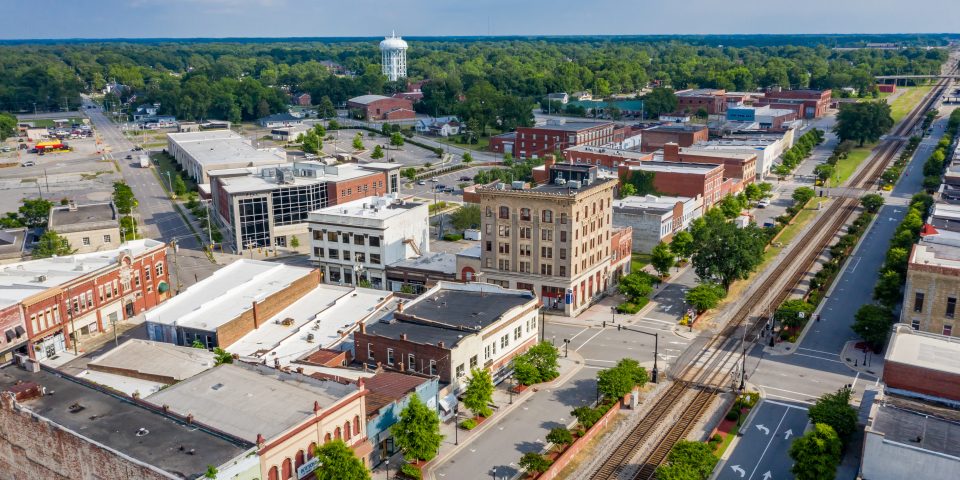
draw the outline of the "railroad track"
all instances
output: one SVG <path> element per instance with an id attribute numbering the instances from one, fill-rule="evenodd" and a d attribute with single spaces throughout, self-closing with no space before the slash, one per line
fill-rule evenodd
<path id="1" fill-rule="evenodd" d="M 791 248 L 786 257 L 793 260 L 778 263 L 738 309 L 722 331 L 710 339 L 704 349 L 678 374 L 674 384 L 659 399 L 649 413 L 630 431 L 625 439 L 589 478 L 599 480 L 618 479 L 638 450 L 651 443 L 653 447 L 641 462 L 638 470 L 630 477 L 634 480 L 652 480 L 655 476 L 656 468 L 663 463 L 673 446 L 688 435 L 723 390 L 734 370 L 727 368 L 738 356 L 745 360 L 746 348 L 740 353 L 738 346 L 744 344 L 749 336 L 756 338 L 757 332 L 766 325 L 767 318 L 761 314 L 751 325 L 751 314 L 757 310 L 771 312 L 772 307 L 781 303 L 800 282 L 820 255 L 832 242 L 834 237 L 856 212 L 860 199 L 847 196 L 834 199 L 827 209 Z M 860 169 L 848 182 L 848 186 L 869 190 L 895 155 L 906 142 L 902 137 L 913 129 L 950 82 L 945 79 L 940 81 L 894 130 L 876 151 L 871 162 Z M 683 398 L 693 393 L 694 399 L 682 406 L 679 415 L 671 415 Z M 663 429 L 657 428 L 664 419 L 675 419 L 658 438 L 651 438 Z M 742 325 L 743 331 L 740 341 L 736 336 Z"/>

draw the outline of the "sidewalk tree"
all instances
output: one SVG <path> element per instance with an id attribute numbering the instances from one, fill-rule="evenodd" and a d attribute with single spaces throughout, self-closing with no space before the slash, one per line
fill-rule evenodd
<path id="1" fill-rule="evenodd" d="M 173 176 L 173 191 L 176 196 L 181 196 L 185 195 L 187 191 L 187 187 L 183 179 L 180 175 Z"/>
<path id="2" fill-rule="evenodd" d="M 904 279 L 898 272 L 891 270 L 885 270 L 881 273 L 873 291 L 873 298 L 886 307 L 892 309 L 902 300 L 901 289 L 903 285 Z M 894 247 L 894 249 L 899 249 L 899 247 Z"/>
<path id="3" fill-rule="evenodd" d="M 56 232 L 52 230 L 48 230 L 39 237 L 36 247 L 31 251 L 31 257 L 34 259 L 48 258 L 54 256 L 60 256 L 69 255 L 74 252 L 67 239 Z"/>
<path id="4" fill-rule="evenodd" d="M 651 264 L 662 277 L 667 275 L 676 262 L 675 256 L 671 251 L 668 245 L 663 242 L 661 242 L 654 247 L 651 253 Z"/>
<path id="5" fill-rule="evenodd" d="M 571 411 L 571 415 L 577 419 L 579 427 L 585 431 L 592 427 L 602 416 L 604 414 L 599 410 L 586 405 L 578 407 Z"/>
<path id="6" fill-rule="evenodd" d="M 760 187 L 757 183 L 749 183 L 744 189 L 744 193 L 749 201 L 760 201 L 763 197 L 763 193 Z"/>
<path id="7" fill-rule="evenodd" d="M 471 153 L 469 152 L 464 152 L 462 156 L 462 159 L 463 163 L 467 164 L 472 163 L 474 159 L 473 158 Z"/>
<path id="8" fill-rule="evenodd" d="M 390 145 L 399 149 L 401 147 L 405 144 L 405 140 L 403 136 L 399 131 L 395 131 L 390 138 Z"/>
<path id="9" fill-rule="evenodd" d="M 439 420 L 437 413 L 428 408 L 420 399 L 418 395 L 414 394 L 407 405 L 400 414 L 398 422 L 391 429 L 395 445 L 405 452 L 405 457 L 409 460 L 417 460 L 428 461 L 434 458 L 437 454 L 443 437 L 440 433 Z"/>
<path id="10" fill-rule="evenodd" d="M 696 220 L 692 227 L 695 249 L 692 258 L 693 269 L 702 281 L 715 281 L 728 290 L 733 281 L 747 278 L 762 260 L 763 249 L 766 244 L 766 234 L 754 224 L 740 228 L 724 219 L 722 215 L 711 211 L 706 215 Z"/>
<path id="11" fill-rule="evenodd" d="M 726 295 L 726 291 L 718 284 L 708 282 L 702 283 L 688 290 L 685 295 L 685 301 L 692 306 L 698 314 L 710 309 L 715 308 Z"/>
<path id="12" fill-rule="evenodd" d="M 861 197 L 861 203 L 864 208 L 869 212 L 874 213 L 878 212 L 880 208 L 884 205 L 884 198 L 880 195 L 871 193 Z"/>
<path id="13" fill-rule="evenodd" d="M 821 182 L 825 182 L 831 178 L 835 172 L 835 166 L 826 163 L 818 165 L 814 168 L 814 174 Z"/>
<path id="14" fill-rule="evenodd" d="M 113 201 L 119 213 L 125 215 L 130 214 L 136 205 L 136 200 L 132 190 L 125 182 L 115 182 L 113 185 Z"/>
<path id="15" fill-rule="evenodd" d="M 532 347 L 525 353 L 514 358 L 514 377 L 521 384 L 527 386 L 553 380 L 559 376 L 559 350 L 549 342 L 540 342 Z"/>
<path id="16" fill-rule="evenodd" d="M 719 208 L 725 217 L 729 219 L 733 219 L 740 215 L 740 214 L 746 205 L 742 197 L 735 195 L 728 195 L 722 199 L 719 205 Z"/>
<path id="17" fill-rule="evenodd" d="M 538 474 L 547 470 L 550 466 L 552 462 L 541 454 L 536 452 L 528 452 L 523 455 L 518 463 L 518 465 L 529 473 Z"/>
<path id="18" fill-rule="evenodd" d="M 812 188 L 808 187 L 799 187 L 793 192 L 792 197 L 795 202 L 795 205 L 802 207 L 811 199 L 815 196 L 815 192 Z"/>
<path id="19" fill-rule="evenodd" d="M 680 259 L 688 259 L 693 253 L 694 242 L 692 234 L 688 230 L 683 230 L 675 234 L 670 244 L 670 251 Z"/>
<path id="20" fill-rule="evenodd" d="M 893 126 L 894 122 L 891 116 L 891 106 L 884 101 L 872 101 L 870 102 L 846 103 L 842 105 L 836 117 L 836 123 L 834 130 L 841 142 L 851 140 L 858 142 L 858 146 L 863 146 L 865 142 L 875 142 Z"/>
<path id="21" fill-rule="evenodd" d="M 645 368 L 641 367 L 636 360 L 624 358 L 619 361 L 615 367 L 609 369 L 601 370 L 598 374 L 597 382 L 599 391 L 603 396 L 609 400 L 619 400 L 628 393 L 636 386 L 643 386 L 648 380 L 648 375 Z"/>
<path id="22" fill-rule="evenodd" d="M 882 350 L 888 338 L 893 320 L 893 315 L 890 310 L 885 307 L 871 304 L 867 304 L 862 306 L 855 315 L 855 321 L 852 327 L 853 331 L 869 344 L 874 351 L 878 352 Z"/>
<path id="23" fill-rule="evenodd" d="M 774 314 L 774 319 L 782 325 L 790 327 L 798 327 L 802 325 L 810 318 L 815 307 L 811 304 L 802 299 L 792 299 L 784 302 L 778 307 Z"/>
<path id="24" fill-rule="evenodd" d="M 488 417 L 493 413 L 488 404 L 492 403 L 492 398 L 494 387 L 490 373 L 483 369 L 475 368 L 471 370 L 471 376 L 467 382 L 467 386 L 463 394 L 463 402 L 466 407 L 473 412 L 475 416 Z"/>
<path id="25" fill-rule="evenodd" d="M 646 298 L 652 291 L 652 282 L 651 275 L 638 271 L 621 278 L 617 289 L 631 300 Z"/>
<path id="26" fill-rule="evenodd" d="M 833 428 L 840 440 L 845 444 L 849 441 L 857 429 L 858 412 L 850 403 L 852 392 L 850 388 L 844 387 L 834 393 L 827 393 L 820 397 L 815 404 L 809 408 L 808 413 L 811 422 L 815 424 L 825 424 Z"/>
<path id="27" fill-rule="evenodd" d="M 361 132 L 357 132 L 353 139 L 352 143 L 352 147 L 356 150 L 361 150 L 365 149 L 365 146 L 362 139 L 362 134 Z"/>
<path id="28" fill-rule="evenodd" d="M 371 475 L 360 459 L 356 457 L 353 451 L 340 439 L 325 443 L 316 449 L 315 455 L 318 459 L 318 465 L 314 471 L 317 480 L 371 480 Z"/>
<path id="29" fill-rule="evenodd" d="M 819 423 L 814 425 L 814 428 L 801 437 L 794 441 L 789 450 L 790 457 L 795 461 L 791 470 L 797 480 L 819 480 L 835 478 L 837 468 L 841 462 L 842 443 L 833 428 L 825 424 Z"/>
<path id="30" fill-rule="evenodd" d="M 375 145 L 374 149 L 371 154 L 371 158 L 376 160 L 380 159 L 384 157 L 384 153 L 382 147 L 379 145 Z"/>
<path id="31" fill-rule="evenodd" d="M 565 427 L 561 426 L 562 427 L 556 427 L 550 430 L 546 436 L 546 440 L 556 446 L 558 451 L 562 451 L 564 447 L 573 443 L 573 437 L 571 432 Z"/>
<path id="32" fill-rule="evenodd" d="M 659 480 L 706 480 L 711 474 L 719 459 L 713 453 L 713 449 L 710 444 L 702 442 L 680 440 L 673 447 L 667 457 L 667 463 L 657 469 L 656 476 Z"/>

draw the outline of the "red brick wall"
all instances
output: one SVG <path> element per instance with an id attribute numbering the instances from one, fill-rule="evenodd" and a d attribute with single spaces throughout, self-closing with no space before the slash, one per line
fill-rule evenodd
<path id="1" fill-rule="evenodd" d="M 539 157 L 574 146 L 582 144 L 596 145 L 597 146 L 609 143 L 614 141 L 616 128 L 608 124 L 600 124 L 596 126 L 575 131 L 553 129 L 548 126 L 521 128 L 517 129 L 513 156 L 519 158 L 521 152 L 525 152 L 526 157 L 530 158 L 535 155 Z M 596 138 L 579 142 L 575 139 L 577 135 L 593 132 L 605 132 L 609 132 L 600 135 Z M 569 141 L 572 135 L 574 141 Z"/>
<path id="2" fill-rule="evenodd" d="M 9 344 L 18 344 L 26 339 L 22 336 L 19 338 L 14 338 L 12 342 L 8 342 L 5 333 L 8 330 L 14 330 L 18 325 L 26 329 L 19 303 L 8 307 L 0 311 L 0 351 L 5 350 Z"/>
<path id="3" fill-rule="evenodd" d="M 217 328 L 217 343 L 219 347 L 226 348 L 256 328 L 256 326 L 268 320 L 315 288 L 320 283 L 319 270 L 313 270 L 310 274 L 293 282 L 286 288 L 269 296 L 256 304 L 254 308 L 249 309 L 234 319 Z"/>
<path id="4" fill-rule="evenodd" d="M 328 186 L 329 206 L 333 206 L 355 200 L 378 195 L 383 195 L 389 188 L 389 181 L 385 172 L 374 172 L 369 175 L 349 180 L 329 183 Z"/>
<path id="5" fill-rule="evenodd" d="M 626 161 L 646 161 L 653 160 L 653 154 L 651 153 L 644 158 L 632 158 L 628 159 L 622 156 L 618 155 L 611 149 L 604 153 L 566 150 L 563 153 L 565 159 L 570 162 L 585 163 L 602 166 L 608 168 L 618 168 L 618 166 Z"/>
<path id="6" fill-rule="evenodd" d="M 489 150 L 499 153 L 504 153 L 504 143 L 509 142 L 511 143 L 514 142 L 515 137 L 501 136 L 496 136 L 490 137 L 489 146 L 488 145 Z"/>
<path id="7" fill-rule="evenodd" d="M 683 113 L 694 115 L 698 112 L 700 108 L 704 108 L 709 114 L 720 114 L 726 111 L 725 95 L 704 95 L 702 96 L 678 96 L 678 104 L 677 111 Z"/>
<path id="8" fill-rule="evenodd" d="M 679 157 L 681 162 L 697 163 L 702 164 L 723 164 L 724 168 L 723 173 L 725 177 L 740 179 L 747 183 L 754 182 L 756 175 L 756 156 L 748 160 L 744 160 L 730 157 L 724 158 L 713 156 L 702 156 L 695 153 L 681 151 Z"/>
<path id="9" fill-rule="evenodd" d="M 7 479 L 71 480 L 81 478 L 165 479 L 169 478 L 149 468 L 134 463 L 106 449 L 89 442 L 49 422 L 36 420 L 29 412 L 13 410 L 11 401 L 5 399 L 0 402 L 0 453 L 0 477 Z"/>
<path id="10" fill-rule="evenodd" d="M 435 360 L 437 364 L 438 374 L 442 382 L 450 382 L 453 373 L 449 358 L 450 352 L 449 346 L 441 347 L 434 345 L 418 343 L 406 340 L 389 338 L 365 333 L 357 330 L 354 334 L 354 356 L 357 361 L 364 363 L 380 363 L 391 368 L 400 369 L 398 364 L 402 362 L 406 368 L 407 355 L 411 353 L 415 356 L 418 372 L 422 361 L 424 372 L 429 373 L 429 360 Z M 387 348 L 393 348 L 395 363 L 392 367 L 387 365 Z M 372 350 L 374 354 L 374 359 L 368 359 L 368 344 L 372 344 Z"/>
<path id="11" fill-rule="evenodd" d="M 560 455 L 546 471 L 536 477 L 539 480 L 551 480 L 558 477 L 561 472 L 570 462 L 579 453 L 602 431 L 607 427 L 612 420 L 618 413 L 621 407 L 618 401 L 614 406 L 597 421 L 582 437 L 578 439 Z"/>
<path id="12" fill-rule="evenodd" d="M 384 119 L 387 112 L 398 109 L 405 109 L 412 112 L 413 108 L 412 102 L 408 99 L 391 97 L 375 101 L 365 105 L 348 102 L 348 108 L 365 110 L 367 120 L 377 120 Z"/>
<path id="13" fill-rule="evenodd" d="M 644 130 L 641 134 L 641 150 L 645 152 L 650 152 L 661 149 L 667 143 L 676 143 L 681 147 L 688 147 L 696 143 L 708 140 L 709 136 L 708 129 L 704 129 L 690 132 L 680 132 L 649 130 Z"/>
<path id="14" fill-rule="evenodd" d="M 883 368 L 883 381 L 888 387 L 906 390 L 926 395 L 960 401 L 960 375 L 952 374 L 941 371 L 936 371 L 902 363 L 887 361 Z"/>

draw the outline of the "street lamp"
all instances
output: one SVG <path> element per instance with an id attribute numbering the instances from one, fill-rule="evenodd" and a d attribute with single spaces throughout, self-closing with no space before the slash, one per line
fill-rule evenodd
<path id="1" fill-rule="evenodd" d="M 569 339 L 563 339 L 564 345 L 564 357 L 567 358 L 568 356 L 568 348 L 570 341 Z"/>
<path id="2" fill-rule="evenodd" d="M 616 306 L 611 306 L 612 323 L 615 323 L 616 319 L 615 318 L 616 309 Z"/>
<path id="3" fill-rule="evenodd" d="M 384 461 L 385 465 L 385 469 L 387 474 L 387 480 L 390 480 L 390 467 L 389 469 L 390 460 L 388 459 Z"/>
<path id="4" fill-rule="evenodd" d="M 653 333 L 631 328 L 618 323 L 617 328 L 618 331 L 625 330 L 646 335 L 654 336 L 655 340 L 654 363 L 651 373 L 651 379 L 653 383 L 658 383 L 658 344 L 659 336 L 657 333 Z M 605 320 L 602 324 L 603 328 L 607 327 Z"/>

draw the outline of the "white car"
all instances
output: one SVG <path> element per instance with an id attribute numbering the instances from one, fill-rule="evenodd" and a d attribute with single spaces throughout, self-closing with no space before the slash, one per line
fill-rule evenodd
<path id="1" fill-rule="evenodd" d="M 422 180 L 421 180 L 417 182 L 417 185 L 424 186 L 426 182 Z"/>
<path id="2" fill-rule="evenodd" d="M 771 203 L 768 199 L 764 199 L 760 201 L 759 201 L 757 205 L 758 208 L 765 208 L 771 205 Z"/>
<path id="3" fill-rule="evenodd" d="M 430 182 L 437 183 L 439 182 L 439 179 L 435 177 L 434 177 L 430 179 Z"/>

